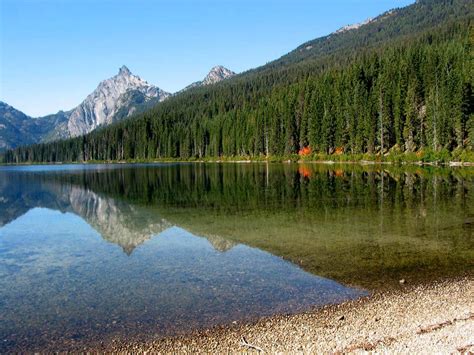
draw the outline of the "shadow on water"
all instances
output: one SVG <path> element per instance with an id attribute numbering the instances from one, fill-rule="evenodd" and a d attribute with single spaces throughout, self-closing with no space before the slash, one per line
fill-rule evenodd
<path id="1" fill-rule="evenodd" d="M 172 334 L 237 320 L 246 320 L 265 315 L 302 311 L 310 306 L 338 302 L 365 294 L 360 288 L 373 290 L 397 287 L 400 278 L 416 283 L 473 273 L 474 266 L 473 230 L 474 220 L 474 169 L 406 168 L 349 165 L 235 164 L 171 164 L 167 165 L 119 166 L 29 167 L 0 169 L 0 328 L 3 339 L 0 349 L 40 349 L 51 343 L 56 349 L 113 336 L 141 337 Z"/>

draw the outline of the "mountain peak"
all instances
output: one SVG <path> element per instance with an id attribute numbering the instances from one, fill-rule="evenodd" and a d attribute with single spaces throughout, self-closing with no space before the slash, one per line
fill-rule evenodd
<path id="1" fill-rule="evenodd" d="M 219 71 L 228 71 L 228 69 L 221 65 L 217 65 L 213 67 L 212 67 L 210 71 L 212 72 Z"/>
<path id="2" fill-rule="evenodd" d="M 225 76 L 231 76 L 236 74 L 232 71 L 221 65 L 215 65 L 210 71 L 210 73 L 218 73 Z"/>
<path id="3" fill-rule="evenodd" d="M 72 137 L 74 137 L 88 133 L 98 127 L 113 123 L 115 115 L 120 111 L 124 110 L 128 112 L 123 118 L 133 113 L 134 97 L 139 97 L 139 100 L 144 102 L 151 100 L 161 101 L 167 98 L 170 94 L 153 85 L 148 83 L 137 75 L 133 75 L 127 67 L 124 65 L 119 69 L 119 73 L 113 77 L 102 81 L 94 91 L 86 97 L 84 101 L 72 111 L 67 124 L 68 133 Z"/>
<path id="4" fill-rule="evenodd" d="M 198 81 L 191 84 L 184 89 L 182 91 L 197 87 L 200 87 L 217 83 L 221 81 L 229 78 L 237 74 L 221 65 L 217 65 L 213 67 L 202 81 Z"/>
<path id="5" fill-rule="evenodd" d="M 131 75 L 131 73 L 127 66 L 123 65 L 124 66 L 120 67 L 119 71 L 119 75 L 122 75 L 127 76 Z"/>
<path id="6" fill-rule="evenodd" d="M 231 77 L 235 75 L 235 72 L 232 71 L 228 69 L 221 65 L 217 65 L 212 68 L 208 74 L 204 79 L 202 82 L 203 85 L 207 85 L 216 83 L 220 81 Z"/>

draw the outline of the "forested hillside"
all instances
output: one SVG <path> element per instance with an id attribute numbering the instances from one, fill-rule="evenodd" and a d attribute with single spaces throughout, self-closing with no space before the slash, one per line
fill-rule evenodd
<path id="1" fill-rule="evenodd" d="M 293 51 L 262 68 L 271 68 L 281 65 L 303 61 L 324 54 L 333 54 L 341 51 L 356 50 L 365 47 L 373 47 L 383 43 L 394 37 L 408 36 L 425 30 L 430 27 L 466 16 L 473 11 L 472 2 L 459 0 L 419 0 L 411 6 L 388 11 L 375 18 L 367 20 L 366 24 L 351 31 L 346 28 L 342 28 L 336 33 L 307 42 L 301 45 Z"/>
<path id="2" fill-rule="evenodd" d="M 133 160 L 165 158 L 192 158 L 246 156 L 283 156 L 295 154 L 384 154 L 391 153 L 423 155 L 456 152 L 473 151 L 474 139 L 473 57 L 474 33 L 472 21 L 474 11 L 471 1 L 424 0 L 404 9 L 395 11 L 359 29 L 333 34 L 333 38 L 317 40 L 313 45 L 335 47 L 302 55 L 298 49 L 280 60 L 213 86 L 190 90 L 159 104 L 150 111 L 79 138 L 16 149 L 5 154 L 4 162 L 48 161 Z M 373 34 L 374 28 L 366 26 L 377 26 L 377 34 Z M 421 25 L 415 21 L 422 17 Z"/>

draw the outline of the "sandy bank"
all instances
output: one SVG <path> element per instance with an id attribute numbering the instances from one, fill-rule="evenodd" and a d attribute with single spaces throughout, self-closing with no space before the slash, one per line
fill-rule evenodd
<path id="1" fill-rule="evenodd" d="M 381 293 L 359 300 L 313 310 L 304 314 L 266 318 L 252 324 L 236 324 L 199 332 L 188 336 L 160 339 L 146 343 L 115 343 L 113 347 L 100 350 L 134 352 L 185 352 L 190 353 L 201 352 L 220 353 L 262 350 L 269 353 L 286 352 L 320 353 L 324 352 L 347 353 L 368 351 L 398 353 L 465 353 L 474 351 L 474 279 L 470 278 L 453 281 L 447 281 L 426 286 L 403 286 L 400 290 Z"/>

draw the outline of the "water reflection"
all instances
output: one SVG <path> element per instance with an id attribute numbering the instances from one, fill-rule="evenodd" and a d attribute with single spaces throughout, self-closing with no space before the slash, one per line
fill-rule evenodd
<path id="1" fill-rule="evenodd" d="M 91 190 L 80 186 L 69 184 L 63 184 L 30 174 L 19 174 L 14 173 L 3 176 L 0 188 L 0 207 L 2 212 L 0 216 L 0 227 L 15 220 L 31 209 L 39 207 L 73 213 L 82 218 L 106 240 L 121 246 L 125 253 L 130 254 L 139 245 L 150 239 L 152 235 L 156 235 L 169 228 L 171 224 L 149 209 L 138 206 L 97 194 Z"/>
<path id="2" fill-rule="evenodd" d="M 174 334 L 236 320 L 252 319 L 258 316 L 299 311 L 313 305 L 336 302 L 364 295 L 363 291 L 347 288 L 333 281 L 311 275 L 269 254 L 243 246 L 237 246 L 224 253 L 217 251 L 205 240 L 176 227 L 168 229 L 135 250 L 132 255 L 126 255 L 120 249 L 103 242 L 99 235 L 79 217 L 69 212 L 63 214 L 49 209 L 35 208 L 0 230 L 1 249 L 0 258 L 0 331 L 3 341 L 0 345 L 2 351 L 28 351 L 45 349 L 48 345 L 57 350 L 66 350 L 74 346 L 89 345 L 95 341 L 108 340 L 113 337 L 143 339 L 150 337 Z"/>
<path id="3" fill-rule="evenodd" d="M 76 349 L 115 337 L 141 339 L 178 333 L 237 320 L 246 320 L 265 315 L 301 311 L 310 306 L 341 301 L 365 295 L 365 291 L 349 288 L 331 280 L 312 275 L 273 255 L 226 240 L 217 235 L 207 234 L 204 239 L 171 224 L 155 209 L 145 205 L 135 204 L 93 191 L 87 184 L 97 178 L 96 173 L 84 172 L 84 185 L 71 182 L 79 176 L 69 173 L 10 172 L 1 173 L 0 284 L 0 352 Z M 99 181 L 106 183 L 108 175 L 100 175 Z"/>
<path id="4" fill-rule="evenodd" d="M 22 168 L 2 173 L 1 180 L 0 223 L 6 223 L 33 207 L 43 207 L 72 212 L 82 217 L 107 240 L 119 244 L 128 253 L 147 239 L 172 225 L 176 225 L 198 235 L 206 237 L 223 251 L 237 243 L 242 243 L 262 249 L 301 265 L 305 270 L 349 284 L 372 288 L 398 284 L 399 278 L 423 279 L 457 275 L 473 270 L 474 168 L 460 169 L 346 165 L 332 166 L 309 164 L 171 164 L 154 166 L 75 166 Z"/>
<path id="5" fill-rule="evenodd" d="M 312 305 L 338 301 L 362 295 L 360 289 L 346 288 L 339 283 L 372 289 L 398 286 L 398 280 L 403 277 L 411 283 L 472 273 L 474 269 L 474 244 L 472 236 L 474 221 L 474 169 L 401 168 L 373 166 L 342 166 L 271 164 L 174 164 L 142 166 L 80 166 L 0 168 L 0 332 L 5 340 L 0 350 L 40 349 L 48 343 L 64 344 L 64 338 L 73 343 L 127 334 L 134 337 L 168 334 L 239 319 L 280 312 L 293 312 Z"/>

